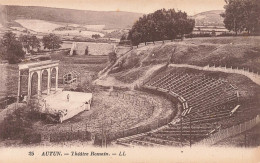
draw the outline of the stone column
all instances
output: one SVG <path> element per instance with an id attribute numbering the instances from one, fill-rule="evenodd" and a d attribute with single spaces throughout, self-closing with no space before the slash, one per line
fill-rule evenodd
<path id="1" fill-rule="evenodd" d="M 55 89 L 57 92 L 58 86 L 58 67 L 56 67 L 56 82 Z"/>
<path id="2" fill-rule="evenodd" d="M 28 77 L 28 93 L 27 97 L 28 95 L 27 99 L 29 100 L 31 95 L 31 79 L 32 75 L 30 71 Z"/>
<path id="3" fill-rule="evenodd" d="M 39 97 L 41 94 L 41 86 L 42 80 L 41 82 L 42 78 L 42 75 L 41 70 L 39 71 L 37 71 L 38 79 L 38 86 L 37 93 Z"/>
<path id="4" fill-rule="evenodd" d="M 48 74 L 47 83 L 47 94 L 50 94 L 51 84 L 51 70 L 49 67 L 47 70 Z"/>
<path id="5" fill-rule="evenodd" d="M 19 69 L 18 80 L 18 91 L 17 98 L 17 102 L 19 102 L 19 100 L 21 89 L 21 73 Z"/>

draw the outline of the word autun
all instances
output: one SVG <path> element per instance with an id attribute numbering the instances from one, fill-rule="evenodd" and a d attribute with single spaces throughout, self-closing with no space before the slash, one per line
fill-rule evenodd
<path id="1" fill-rule="evenodd" d="M 82 152 L 72 151 L 71 154 L 71 156 L 109 156 L 110 154 L 106 152 L 92 152 L 94 151 L 88 152 Z M 57 156 L 70 155 L 66 153 L 62 154 L 62 152 L 58 151 L 44 151 L 46 152 L 42 152 L 41 156 Z"/>

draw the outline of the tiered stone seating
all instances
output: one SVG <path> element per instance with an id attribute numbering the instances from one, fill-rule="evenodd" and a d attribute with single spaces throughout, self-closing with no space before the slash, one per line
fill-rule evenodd
<path id="1" fill-rule="evenodd" d="M 152 135 L 150 136 L 149 135 L 142 137 L 138 138 L 138 140 L 143 142 L 147 142 L 151 144 L 157 145 L 170 146 L 181 146 L 181 142 L 177 141 L 176 140 L 165 137 L 154 136 Z M 188 141 L 187 140 L 183 140 L 183 145 L 188 145 Z"/>
<path id="2" fill-rule="evenodd" d="M 155 78 L 151 80 L 144 85 L 150 86 L 159 90 L 167 90 L 174 93 L 182 99 L 181 102 L 187 102 L 188 107 L 186 107 L 187 111 L 183 114 L 182 120 L 181 120 L 174 124 L 169 124 L 167 128 L 146 135 L 133 140 L 136 140 L 153 144 L 168 145 L 178 146 L 183 145 L 187 145 L 191 142 L 192 143 L 199 141 L 207 137 L 211 134 L 218 131 L 219 128 L 223 127 L 222 120 L 230 119 L 235 116 L 231 112 L 236 105 L 237 99 L 237 94 L 236 87 L 232 86 L 226 81 L 219 79 L 212 78 L 200 75 L 201 74 L 175 73 L 171 72 L 164 75 L 160 75 L 160 77 Z"/>

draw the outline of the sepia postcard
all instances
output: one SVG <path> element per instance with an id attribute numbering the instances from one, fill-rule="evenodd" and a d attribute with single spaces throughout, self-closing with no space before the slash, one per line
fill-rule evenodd
<path id="1" fill-rule="evenodd" d="M 110 163 L 120 162 L 139 163 L 233 163 L 260 163 L 260 16 L 260 0 L 72 0 L 0 0 L 0 163 L 62 162 L 67 163 L 99 162 Z"/>

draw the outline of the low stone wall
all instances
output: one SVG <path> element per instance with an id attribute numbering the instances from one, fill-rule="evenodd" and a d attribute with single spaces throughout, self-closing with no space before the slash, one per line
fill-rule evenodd
<path id="1" fill-rule="evenodd" d="M 108 55 L 108 53 L 113 52 L 115 49 L 115 44 L 103 43 L 84 42 L 74 42 L 72 46 L 72 48 L 70 53 L 71 55 L 73 54 L 73 50 L 75 50 L 76 54 L 79 55 L 85 55 L 85 51 L 87 48 L 88 52 L 88 55 Z"/>
<path id="2" fill-rule="evenodd" d="M 196 144 L 197 145 L 213 145 L 220 141 L 229 137 L 237 135 L 242 133 L 248 130 L 249 130 L 255 126 L 260 122 L 260 115 L 257 115 L 256 117 L 250 120 L 235 126 L 233 126 L 229 128 L 222 130 L 212 135 L 208 138 L 204 139 Z"/>

